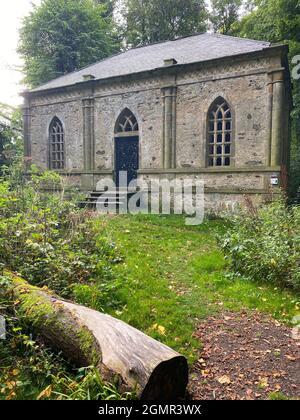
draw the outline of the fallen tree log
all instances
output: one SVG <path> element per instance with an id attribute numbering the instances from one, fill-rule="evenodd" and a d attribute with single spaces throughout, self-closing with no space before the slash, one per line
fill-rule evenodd
<path id="1" fill-rule="evenodd" d="M 50 293 L 47 288 L 40 289 L 31 285 L 16 275 L 9 273 L 10 281 L 5 291 L 12 294 L 19 311 L 47 345 L 60 352 L 79 367 L 93 365 L 99 369 L 104 380 L 111 381 L 118 379 L 121 391 L 135 390 L 138 397 L 144 400 L 167 400 L 183 398 L 185 394 L 188 378 L 188 366 L 185 358 L 173 350 L 123 322 L 112 317 L 82 306 L 62 300 Z"/>

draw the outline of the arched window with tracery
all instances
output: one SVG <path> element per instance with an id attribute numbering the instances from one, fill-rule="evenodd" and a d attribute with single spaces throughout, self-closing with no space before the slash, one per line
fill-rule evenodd
<path id="1" fill-rule="evenodd" d="M 233 134 L 233 124 L 232 111 L 228 103 L 223 98 L 219 98 L 214 101 L 209 110 L 208 117 L 207 164 L 210 167 L 230 166 L 232 162 Z"/>
<path id="2" fill-rule="evenodd" d="M 49 128 L 49 166 L 51 170 L 61 170 L 65 169 L 65 152 L 64 135 L 64 131 L 62 123 L 56 116 L 52 121 Z"/>
<path id="3" fill-rule="evenodd" d="M 126 135 L 126 133 L 129 135 L 133 135 L 134 133 L 138 133 L 139 129 L 138 123 L 136 118 L 134 114 L 127 108 L 123 110 L 123 111 L 120 115 L 116 123 L 115 130 L 115 134 L 119 135 L 122 134 Z"/>

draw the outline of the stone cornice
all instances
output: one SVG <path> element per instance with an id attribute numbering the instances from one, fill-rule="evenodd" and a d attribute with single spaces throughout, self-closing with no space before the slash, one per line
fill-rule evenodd
<path id="1" fill-rule="evenodd" d="M 258 174 L 276 174 L 280 173 L 281 169 L 280 167 L 251 167 L 247 168 L 243 167 L 239 168 L 233 167 L 224 168 L 226 167 L 221 167 L 217 169 L 213 168 L 187 168 L 165 169 L 142 169 L 138 170 L 138 175 L 166 175 L 170 174 L 189 175 L 214 174 L 212 175 L 228 175 L 236 173 L 242 173 L 249 174 L 253 173 Z M 87 171 L 83 170 L 61 171 L 55 171 L 61 175 L 68 176 L 93 175 L 113 175 L 115 170 L 109 169 L 104 170 L 99 170 Z M 29 171 L 27 174 L 30 175 Z"/>
<path id="2" fill-rule="evenodd" d="M 242 168 L 235 167 L 231 167 L 209 168 L 180 168 L 164 170 L 165 169 L 140 169 L 137 174 L 144 175 L 164 175 L 173 174 L 186 175 L 190 174 L 195 175 L 207 174 L 222 175 L 226 175 L 236 173 L 253 173 L 257 174 L 264 173 L 279 173 L 282 169 L 279 167 L 262 167 L 256 166 L 258 167 L 240 167 Z"/>

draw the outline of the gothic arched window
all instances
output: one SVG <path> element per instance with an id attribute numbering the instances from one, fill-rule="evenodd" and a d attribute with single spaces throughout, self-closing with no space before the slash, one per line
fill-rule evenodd
<path id="1" fill-rule="evenodd" d="M 219 98 L 214 101 L 209 110 L 208 119 L 207 163 L 209 167 L 230 166 L 232 162 L 233 130 L 232 110 L 226 101 L 222 98 Z"/>
<path id="2" fill-rule="evenodd" d="M 49 165 L 50 169 L 55 170 L 61 170 L 65 169 L 65 154 L 64 135 L 64 131 L 63 126 L 60 120 L 56 116 L 52 121 L 49 128 Z"/>
<path id="3" fill-rule="evenodd" d="M 129 133 L 138 132 L 139 128 L 137 120 L 133 113 L 128 109 L 126 108 L 120 115 L 116 123 L 115 130 L 115 134 L 126 133 L 131 134 Z"/>

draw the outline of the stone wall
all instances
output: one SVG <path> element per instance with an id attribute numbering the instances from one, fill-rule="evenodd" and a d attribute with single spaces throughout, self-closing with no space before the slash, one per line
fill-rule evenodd
<path id="1" fill-rule="evenodd" d="M 266 134 L 268 121 L 267 116 L 267 77 L 265 73 L 254 76 L 247 76 L 224 80 L 210 81 L 178 87 L 177 112 L 177 166 L 182 168 L 187 167 L 205 167 L 207 112 L 210 106 L 218 96 L 222 96 L 231 106 L 233 113 L 234 145 L 234 151 L 232 163 L 237 167 L 267 165 L 266 158 L 267 139 Z"/>
<path id="2" fill-rule="evenodd" d="M 31 135 L 31 154 L 33 163 L 37 164 L 41 169 L 47 169 L 48 165 L 48 147 L 49 127 L 52 120 L 56 115 L 63 124 L 65 135 L 66 161 L 66 171 L 78 170 L 82 170 L 83 164 L 83 137 L 81 100 L 74 100 L 69 102 L 32 106 L 30 111 L 31 117 L 30 127 Z"/>
<path id="3" fill-rule="evenodd" d="M 104 93 L 100 90 L 95 92 L 95 134 L 96 142 L 95 165 L 96 170 L 110 169 L 114 168 L 114 130 L 117 119 L 121 113 L 125 108 L 129 108 L 135 115 L 139 123 L 140 143 L 140 168 L 160 168 L 161 162 L 161 142 L 162 120 L 161 95 L 159 87 L 154 86 L 150 89 L 137 91 L 135 86 L 123 93 L 124 87 L 120 86 L 118 90 L 112 90 Z"/>
<path id="4" fill-rule="evenodd" d="M 279 114 L 287 100 L 287 78 L 280 75 L 284 73 L 281 56 L 277 54 L 265 57 L 230 59 L 211 66 L 207 64 L 183 67 L 177 70 L 175 66 L 164 74 L 156 75 L 148 74 L 115 81 L 110 83 L 87 83 L 57 92 L 49 92 L 29 96 L 24 114 L 30 151 L 33 161 L 44 170 L 48 164 L 48 131 L 51 120 L 55 115 L 62 121 L 65 131 L 66 155 L 66 172 L 82 173 L 83 183 L 87 189 L 93 188 L 103 176 L 113 177 L 114 163 L 114 129 L 117 118 L 124 108 L 129 108 L 135 115 L 139 123 L 140 145 L 140 177 L 145 178 L 153 176 L 170 178 L 187 176 L 203 179 L 208 189 L 213 189 L 210 197 L 218 197 L 216 190 L 223 194 L 239 195 L 239 191 L 248 191 L 262 194 L 268 190 L 272 173 L 280 176 L 281 164 L 287 165 L 289 147 L 287 131 L 288 112 Z M 231 105 L 233 113 L 233 128 L 234 150 L 231 168 L 206 168 L 207 112 L 213 101 L 220 95 Z"/>

